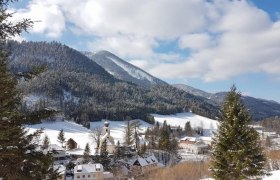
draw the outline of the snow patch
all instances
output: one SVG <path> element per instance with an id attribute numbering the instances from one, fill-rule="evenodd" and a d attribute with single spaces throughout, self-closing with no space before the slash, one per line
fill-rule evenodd
<path id="1" fill-rule="evenodd" d="M 274 171 L 268 172 L 272 174 L 269 176 L 264 177 L 263 180 L 279 180 L 280 178 L 280 170 L 278 170 Z"/>
<path id="2" fill-rule="evenodd" d="M 149 75 L 143 71 L 142 71 L 138 69 L 131 68 L 127 65 L 124 64 L 118 60 L 111 57 L 106 57 L 110 59 L 116 64 L 127 72 L 133 77 L 137 79 L 146 79 L 152 83 L 156 83 L 152 80 L 154 79 Z"/>

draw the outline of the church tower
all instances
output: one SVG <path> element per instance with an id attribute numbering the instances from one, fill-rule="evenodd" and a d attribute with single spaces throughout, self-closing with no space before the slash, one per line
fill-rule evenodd
<path id="1" fill-rule="evenodd" d="M 99 148 L 99 152 L 100 154 L 102 144 L 105 140 L 107 144 L 107 150 L 109 154 L 113 154 L 115 150 L 114 138 L 110 135 L 110 132 L 109 123 L 110 122 L 106 121 L 104 122 L 104 126 L 101 133 L 101 136 Z"/>

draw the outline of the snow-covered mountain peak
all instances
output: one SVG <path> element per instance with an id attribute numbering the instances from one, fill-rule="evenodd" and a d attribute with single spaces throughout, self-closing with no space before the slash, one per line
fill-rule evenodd
<path id="1" fill-rule="evenodd" d="M 91 52 L 83 53 L 87 56 L 101 66 L 108 72 L 116 78 L 136 84 L 142 86 L 149 87 L 153 85 L 162 85 L 167 84 L 161 80 L 156 78 L 143 70 L 127 62 L 108 51 L 103 50 L 95 53 L 89 53 Z"/>

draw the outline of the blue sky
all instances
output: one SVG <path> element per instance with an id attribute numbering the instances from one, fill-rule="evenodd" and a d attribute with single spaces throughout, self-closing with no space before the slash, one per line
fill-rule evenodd
<path id="1" fill-rule="evenodd" d="M 34 41 L 59 41 L 76 49 L 84 51 L 91 51 L 108 50 L 131 63 L 170 83 L 183 83 L 210 92 L 227 91 L 234 82 L 243 94 L 266 99 L 274 100 L 280 102 L 280 1 L 274 0 L 252 0 L 248 1 L 222 0 L 157 0 L 153 1 L 147 0 L 116 0 L 112 1 L 106 0 L 85 0 L 81 1 L 67 0 L 32 0 L 28 1 L 20 1 L 9 8 L 17 13 L 13 20 L 18 22 L 22 17 L 31 18 L 37 21 L 32 29 L 15 39 Z"/>

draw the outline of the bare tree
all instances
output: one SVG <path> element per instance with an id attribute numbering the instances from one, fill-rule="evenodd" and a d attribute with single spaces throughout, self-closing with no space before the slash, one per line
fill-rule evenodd
<path id="1" fill-rule="evenodd" d="M 96 153 L 97 151 L 100 147 L 98 146 L 100 146 L 100 142 L 101 138 L 102 128 L 98 126 L 94 127 L 91 131 L 90 136 L 93 140 L 95 144 L 96 142 Z"/>

